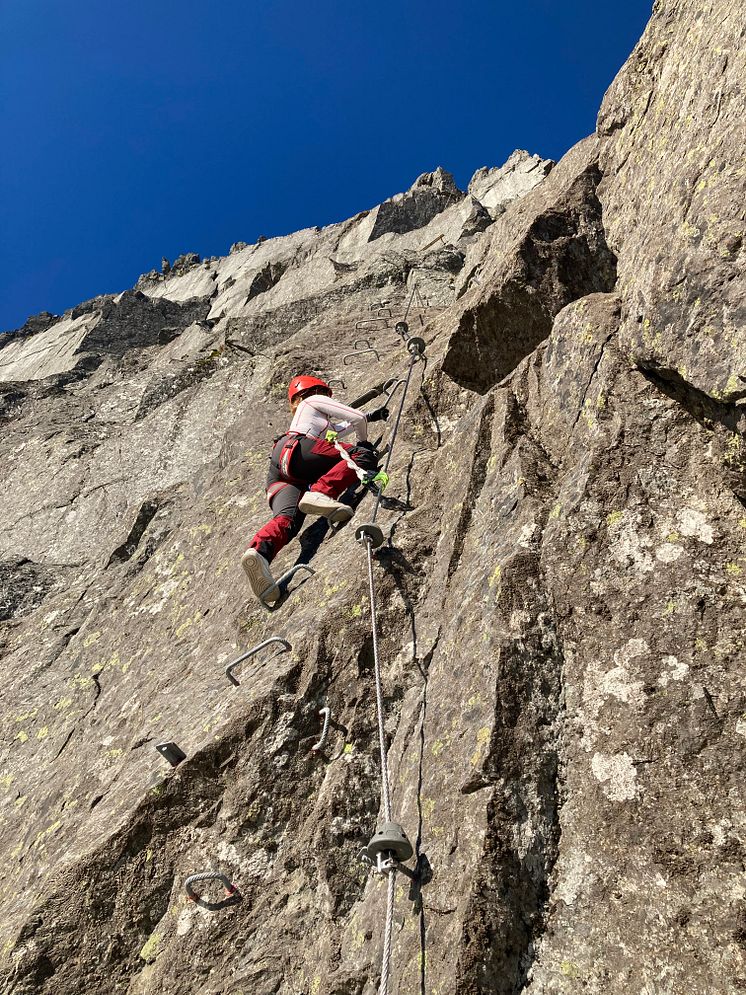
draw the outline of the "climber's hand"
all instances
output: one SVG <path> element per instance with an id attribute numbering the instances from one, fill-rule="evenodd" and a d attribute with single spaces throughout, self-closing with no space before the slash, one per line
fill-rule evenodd
<path id="1" fill-rule="evenodd" d="M 374 474 L 370 474 L 368 478 L 365 482 L 366 485 L 378 493 L 382 493 L 389 482 L 389 475 L 384 471 L 379 471 Z"/>
<path id="2" fill-rule="evenodd" d="M 377 409 L 367 415 L 367 422 L 385 421 L 388 420 L 390 412 L 387 407 L 384 406 Z"/>

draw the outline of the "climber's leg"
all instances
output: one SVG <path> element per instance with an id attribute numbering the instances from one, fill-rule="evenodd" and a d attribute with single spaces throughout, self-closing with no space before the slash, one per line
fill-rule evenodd
<path id="1" fill-rule="evenodd" d="M 336 499 L 346 490 L 359 481 L 356 472 L 347 465 L 334 445 L 323 440 L 304 439 L 300 449 L 300 465 L 295 473 L 310 482 L 310 489 L 301 497 L 298 510 L 308 514 L 322 515 L 335 525 L 349 520 L 353 514 L 352 508 Z M 369 464 L 375 468 L 376 462 L 373 449 L 366 444 L 359 444 L 355 447 L 342 444 L 344 448 L 362 469 L 367 470 Z"/>
<path id="2" fill-rule="evenodd" d="M 299 502 L 302 492 L 298 486 L 277 480 L 268 489 L 268 498 L 274 517 L 261 528 L 250 541 L 248 548 L 242 559 L 242 564 L 255 594 L 267 602 L 279 600 L 280 592 L 272 575 L 269 565 L 282 548 L 298 533 L 303 522 L 304 514 L 299 508 Z"/>

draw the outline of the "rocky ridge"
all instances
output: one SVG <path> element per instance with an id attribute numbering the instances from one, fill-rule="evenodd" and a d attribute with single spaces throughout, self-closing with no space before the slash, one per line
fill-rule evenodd
<path id="1" fill-rule="evenodd" d="M 341 224 L 235 247 L 224 259 L 185 258 L 141 279 L 136 290 L 93 300 L 59 318 L 45 315 L 0 342 L 0 448 L 6 472 L 0 572 L 3 659 L 2 992 L 374 995 L 378 981 L 385 886 L 357 858 L 379 821 L 380 793 L 365 562 L 349 528 L 330 537 L 315 523 L 278 560 L 280 570 L 300 558 L 315 569 L 271 615 L 250 601 L 237 558 L 266 511 L 262 491 L 268 440 L 287 423 L 284 390 L 295 371 L 339 378 L 338 396 L 349 399 L 405 368 L 407 356 L 392 324 L 404 316 L 428 344 L 404 412 L 382 524 L 388 539 L 375 556 L 394 811 L 415 845 L 414 879 L 398 878 L 392 993 L 709 993 L 746 990 L 743 793 L 746 486 L 743 309 L 743 15 L 736 4 L 665 0 L 603 102 L 597 131 L 555 165 L 518 152 L 499 170 L 479 170 L 464 194 L 441 169 L 421 176 L 409 191 Z M 188 903 L 183 878 L 217 868 L 240 888 L 240 900 Z M 290 641 L 290 652 L 256 655 L 231 686 L 222 672 L 229 660 L 274 634 Z M 174 740 L 188 758 L 172 771 L 154 748 Z M 315 753 L 321 706 L 332 708 L 329 742 Z"/>

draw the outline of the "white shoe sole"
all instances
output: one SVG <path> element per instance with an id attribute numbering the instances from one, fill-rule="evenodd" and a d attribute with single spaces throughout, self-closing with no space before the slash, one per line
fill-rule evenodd
<path id="1" fill-rule="evenodd" d="M 352 508 L 340 502 L 336 502 L 324 495 L 319 495 L 314 492 L 307 492 L 300 500 L 298 508 L 302 513 L 325 517 L 331 524 L 340 524 L 348 521 L 352 518 L 354 513 Z"/>
<path id="2" fill-rule="evenodd" d="M 280 599 L 281 593 L 264 558 L 253 549 L 249 549 L 244 553 L 241 562 L 254 594 L 261 600 L 268 603 L 272 603 Z"/>

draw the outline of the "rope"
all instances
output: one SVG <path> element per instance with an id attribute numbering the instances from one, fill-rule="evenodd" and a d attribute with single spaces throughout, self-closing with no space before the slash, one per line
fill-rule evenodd
<path id="1" fill-rule="evenodd" d="M 395 888 L 396 870 L 391 870 L 388 874 L 386 921 L 385 926 L 379 995 L 388 995 L 393 927 L 395 895 Z"/>

